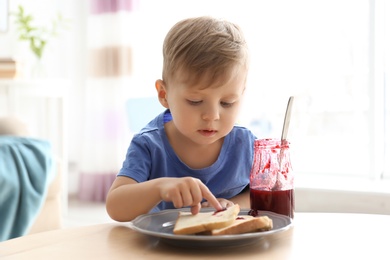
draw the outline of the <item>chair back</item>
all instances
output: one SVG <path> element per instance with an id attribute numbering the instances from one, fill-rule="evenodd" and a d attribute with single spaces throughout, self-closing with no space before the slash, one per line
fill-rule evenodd
<path id="1" fill-rule="evenodd" d="M 152 97 L 145 97 L 131 98 L 126 101 L 126 112 L 128 120 L 129 128 L 132 133 L 136 133 L 138 132 L 160 113 L 166 109 L 159 103 L 157 96 Z"/>

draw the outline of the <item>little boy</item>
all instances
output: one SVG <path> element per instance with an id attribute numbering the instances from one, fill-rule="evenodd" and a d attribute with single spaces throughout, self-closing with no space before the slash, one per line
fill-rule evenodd
<path id="1" fill-rule="evenodd" d="M 245 89 L 248 69 L 248 55 L 247 44 L 239 27 L 233 23 L 208 17 L 197 17 L 183 20 L 174 25 L 166 36 L 163 47 L 163 66 L 162 79 L 157 80 L 155 85 L 160 103 L 167 109 L 159 115 L 137 134 L 133 138 L 129 147 L 122 167 L 108 194 L 106 204 L 107 211 L 111 218 L 118 221 L 130 221 L 141 214 L 165 209 L 191 207 L 192 214 L 197 214 L 201 207 L 213 207 L 217 210 L 239 203 L 243 207 L 249 207 L 249 177 L 253 159 L 253 145 L 256 137 L 246 128 L 235 125 Z"/>

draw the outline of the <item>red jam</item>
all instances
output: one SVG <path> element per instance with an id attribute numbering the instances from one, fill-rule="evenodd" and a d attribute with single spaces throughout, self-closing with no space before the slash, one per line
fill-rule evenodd
<path id="1" fill-rule="evenodd" d="M 221 210 L 217 210 L 212 214 L 215 215 L 220 212 L 227 210 L 227 208 L 222 208 Z"/>
<path id="2" fill-rule="evenodd" d="M 248 215 L 257 216 L 257 210 L 271 211 L 276 213 L 285 215 L 291 218 L 294 218 L 294 209 L 295 205 L 294 198 L 294 189 L 286 190 L 271 190 L 273 191 L 260 190 L 250 189 L 250 196 L 251 210 Z"/>

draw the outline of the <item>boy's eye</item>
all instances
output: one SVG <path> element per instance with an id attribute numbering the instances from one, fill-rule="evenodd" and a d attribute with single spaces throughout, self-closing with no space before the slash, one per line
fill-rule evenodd
<path id="1" fill-rule="evenodd" d="M 191 105 L 198 105 L 202 103 L 202 101 L 188 100 L 186 101 Z"/>
<path id="2" fill-rule="evenodd" d="M 233 106 L 234 103 L 224 102 L 220 102 L 221 106 L 224 107 L 228 108 Z"/>

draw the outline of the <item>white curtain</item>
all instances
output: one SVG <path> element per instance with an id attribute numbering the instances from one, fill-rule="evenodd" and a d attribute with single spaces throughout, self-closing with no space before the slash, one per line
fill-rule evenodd
<path id="1" fill-rule="evenodd" d="M 88 75 L 85 86 L 85 99 L 83 137 L 79 147 L 82 151 L 78 194 L 80 200 L 97 201 L 104 201 L 108 190 L 121 166 L 124 158 L 129 141 L 129 137 L 125 111 L 126 92 L 132 75 L 132 48 L 131 43 L 134 36 L 131 32 L 134 24 L 133 15 L 137 6 L 137 0 L 90 0 L 87 27 L 88 50 L 87 57 Z"/>

